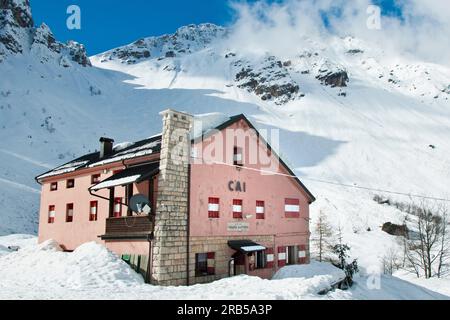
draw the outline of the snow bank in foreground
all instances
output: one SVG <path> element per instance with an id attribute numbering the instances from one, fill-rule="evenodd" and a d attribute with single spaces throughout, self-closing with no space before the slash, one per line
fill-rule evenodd
<path id="1" fill-rule="evenodd" d="M 311 263 L 307 265 L 295 265 L 287 266 L 279 270 L 273 277 L 273 279 L 298 278 L 310 278 L 318 276 L 329 276 L 333 278 L 332 282 L 336 282 L 345 279 L 345 273 L 340 269 L 336 267 L 329 263 L 315 261 L 311 261 Z"/>
<path id="2" fill-rule="evenodd" d="M 0 258 L 0 268 L 2 275 L 0 279 L 0 299 L 85 299 L 89 300 L 102 299 L 129 299 L 136 300 L 177 299 L 181 300 L 198 299 L 202 300 L 211 299 L 239 300 L 244 299 L 264 300 L 289 299 L 442 299 L 446 297 L 397 278 L 382 277 L 380 290 L 368 290 L 366 278 L 358 278 L 356 286 L 348 291 L 336 290 L 324 296 L 316 294 L 343 276 L 341 271 L 324 263 L 315 263 L 303 266 L 291 266 L 281 269 L 277 274 L 275 280 L 269 280 L 243 275 L 224 279 L 208 284 L 201 284 L 188 287 L 162 287 L 145 284 L 142 277 L 129 268 L 127 264 L 103 246 L 93 242 L 84 244 L 71 253 L 63 252 L 56 242 L 51 240 L 40 244 L 28 245 L 16 252 L 4 251 Z M 0 237 L 0 248 L 6 248 L 3 243 L 10 243 L 14 239 L 5 240 L 5 237 Z"/>

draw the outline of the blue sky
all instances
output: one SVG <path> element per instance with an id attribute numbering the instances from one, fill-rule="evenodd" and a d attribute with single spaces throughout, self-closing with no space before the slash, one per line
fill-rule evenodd
<path id="1" fill-rule="evenodd" d="M 178 27 L 192 23 L 196 24 L 210 22 L 221 25 L 229 25 L 233 20 L 233 12 L 229 5 L 229 1 L 225 0 L 131 0 L 125 1 L 119 0 L 30 0 L 36 25 L 44 22 L 49 25 L 58 40 L 65 41 L 72 39 L 85 44 L 87 50 L 90 55 L 102 52 L 134 41 L 143 37 L 168 33 L 173 33 Z M 78 5 L 81 9 L 81 30 L 70 30 L 66 27 L 67 7 L 73 4 Z M 372 3 L 382 5 L 384 14 L 398 14 L 394 4 L 395 0 L 377 0 Z M 278 2 L 282 0 L 273 0 Z"/>

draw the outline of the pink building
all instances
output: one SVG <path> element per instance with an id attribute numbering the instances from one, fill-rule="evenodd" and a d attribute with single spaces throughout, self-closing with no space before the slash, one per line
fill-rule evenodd
<path id="1" fill-rule="evenodd" d="M 37 177 L 42 186 L 39 228 L 39 242 L 54 238 L 66 250 L 71 251 L 85 242 L 94 241 L 101 243 L 119 255 L 151 283 L 165 285 L 181 285 L 207 282 L 242 273 L 270 278 L 277 269 L 288 264 L 303 264 L 309 262 L 309 205 L 316 199 L 269 146 L 244 115 L 235 116 L 215 127 L 194 135 L 192 115 L 167 109 L 163 113 L 163 134 L 128 145 L 113 146 L 113 139 L 100 138 L 100 151 L 83 156 Z M 149 200 L 151 210 L 149 214 L 133 211 L 128 206 L 133 195 L 142 194 Z"/>

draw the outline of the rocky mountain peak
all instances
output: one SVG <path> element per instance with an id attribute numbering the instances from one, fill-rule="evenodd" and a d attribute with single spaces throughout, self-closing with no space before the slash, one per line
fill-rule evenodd
<path id="1" fill-rule="evenodd" d="M 66 44 L 58 42 L 51 30 L 44 22 L 38 28 L 34 26 L 29 0 L 0 0 L 0 63 L 8 56 L 20 54 L 29 54 L 38 59 L 43 63 L 47 63 L 53 61 L 65 67 L 71 67 L 71 60 L 82 66 L 92 66 L 88 57 L 84 46 L 71 40 Z"/>
<path id="2" fill-rule="evenodd" d="M 32 28 L 34 24 L 31 12 L 31 8 L 28 0 L 0 0 L 0 16 L 6 17 L 8 16 L 12 19 L 8 19 L 10 23 L 12 23 L 17 26 L 23 28 Z"/>

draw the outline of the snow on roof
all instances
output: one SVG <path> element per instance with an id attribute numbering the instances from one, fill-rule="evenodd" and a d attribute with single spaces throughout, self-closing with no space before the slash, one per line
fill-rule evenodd
<path id="1" fill-rule="evenodd" d="M 99 190 L 111 187 L 124 185 L 133 183 L 137 181 L 141 176 L 139 173 L 138 175 L 136 175 L 125 177 L 118 179 L 106 181 L 100 183 L 93 187 L 92 190 Z"/>
<path id="2" fill-rule="evenodd" d="M 115 145 L 114 146 L 113 150 L 116 151 L 120 151 L 129 147 L 135 144 L 132 142 L 121 142 L 123 143 L 119 143 Z"/>
<path id="3" fill-rule="evenodd" d="M 61 166 L 49 172 L 38 177 L 40 179 L 48 177 L 62 174 L 72 172 L 85 165 L 90 161 L 74 161 Z"/>
<path id="4" fill-rule="evenodd" d="M 113 157 L 103 160 L 95 162 L 89 165 L 90 168 L 106 164 L 115 162 L 129 159 L 147 155 L 153 154 L 153 149 L 161 144 L 161 140 L 157 140 L 131 149 L 127 149 L 124 151 L 116 153 Z"/>
<path id="5" fill-rule="evenodd" d="M 45 178 L 59 175 L 75 171 L 80 169 L 96 167 L 102 165 L 125 160 L 157 153 L 160 151 L 161 143 L 161 135 L 156 135 L 150 138 L 132 143 L 130 142 L 121 143 L 113 149 L 113 153 L 109 156 L 102 159 L 100 157 L 100 153 L 96 152 L 89 154 L 83 156 L 68 163 L 47 172 L 37 177 L 38 180 Z"/>

